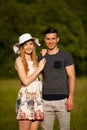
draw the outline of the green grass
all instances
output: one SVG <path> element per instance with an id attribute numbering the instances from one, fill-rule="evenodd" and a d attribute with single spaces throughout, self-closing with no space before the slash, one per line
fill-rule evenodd
<path id="1" fill-rule="evenodd" d="M 19 81 L 18 80 L 14 80 L 10 79 L 8 80 L 0 80 L 0 130 L 18 130 L 18 122 L 16 121 L 15 114 L 15 103 L 17 94 L 19 89 L 20 89 L 19 85 Z M 75 109 L 72 111 L 71 116 L 71 130 L 87 130 L 87 78 L 80 78 L 82 79 L 77 79 L 76 87 L 75 100 Z M 58 126 L 57 119 L 55 119 L 54 128 L 54 130 L 58 130 Z M 40 128 L 38 129 L 40 130 Z"/>

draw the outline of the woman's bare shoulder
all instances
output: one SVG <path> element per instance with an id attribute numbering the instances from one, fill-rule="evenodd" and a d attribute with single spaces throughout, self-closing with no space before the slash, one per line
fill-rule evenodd
<path id="1" fill-rule="evenodd" d="M 20 58 L 22 57 L 18 56 L 15 61 L 15 62 L 19 62 L 23 60 Z"/>
<path id="2" fill-rule="evenodd" d="M 15 63 L 16 67 L 18 65 L 22 65 L 22 63 L 23 65 L 22 60 L 20 56 L 18 56 L 15 61 Z"/>

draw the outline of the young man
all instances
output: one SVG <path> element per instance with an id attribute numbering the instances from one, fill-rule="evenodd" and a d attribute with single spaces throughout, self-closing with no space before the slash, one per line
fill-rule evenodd
<path id="1" fill-rule="evenodd" d="M 74 107 L 74 101 L 75 83 L 75 70 L 73 61 L 72 56 L 68 53 L 58 48 L 57 43 L 59 42 L 59 38 L 57 29 L 50 27 L 52 28 L 48 28 L 44 33 L 45 37 L 44 38 L 45 43 L 47 47 L 47 53 L 45 54 L 46 62 L 43 72 L 44 79 L 43 82 L 43 95 L 44 113 L 44 121 L 41 122 L 41 124 L 42 130 L 53 130 L 54 121 L 55 115 L 56 115 L 58 119 L 59 125 L 60 130 L 70 130 L 70 112 Z M 40 60 L 44 57 L 42 56 L 40 56 L 39 59 Z"/>

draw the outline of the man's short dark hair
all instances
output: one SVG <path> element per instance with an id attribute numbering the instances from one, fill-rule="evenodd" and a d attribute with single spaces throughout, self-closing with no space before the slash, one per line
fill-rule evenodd
<path id="1" fill-rule="evenodd" d="M 51 33 L 56 33 L 58 37 L 58 32 L 56 28 L 52 27 L 50 27 L 48 28 L 44 31 L 44 35 Z"/>

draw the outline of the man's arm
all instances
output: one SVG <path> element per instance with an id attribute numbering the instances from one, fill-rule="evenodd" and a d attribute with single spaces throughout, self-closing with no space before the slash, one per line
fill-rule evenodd
<path id="1" fill-rule="evenodd" d="M 74 108 L 74 96 L 76 84 L 75 72 L 75 68 L 74 65 L 71 65 L 66 67 L 66 71 L 68 76 L 69 88 L 69 96 L 66 102 L 66 109 L 70 111 Z"/>

